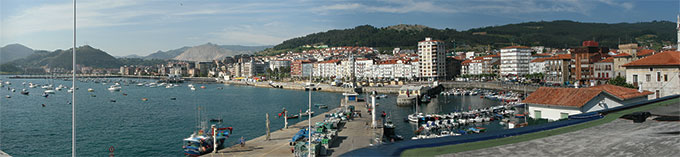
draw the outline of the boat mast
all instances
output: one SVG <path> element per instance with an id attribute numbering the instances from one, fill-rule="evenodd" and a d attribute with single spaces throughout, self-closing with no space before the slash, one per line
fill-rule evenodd
<path id="1" fill-rule="evenodd" d="M 308 151 L 308 157 L 311 157 L 311 137 L 312 139 L 311 130 L 311 103 L 312 85 L 311 87 L 312 83 L 313 71 L 313 66 L 312 66 L 310 74 L 310 78 L 309 83 L 310 87 L 309 92 L 309 97 L 308 115 Z"/>
<path id="2" fill-rule="evenodd" d="M 76 118 L 75 109 L 76 102 L 75 101 L 75 91 L 76 87 L 75 83 L 76 77 L 76 0 L 73 0 L 73 38 L 72 59 L 72 87 L 74 91 L 72 93 L 72 145 L 72 157 L 76 157 L 76 132 L 75 123 Z"/>

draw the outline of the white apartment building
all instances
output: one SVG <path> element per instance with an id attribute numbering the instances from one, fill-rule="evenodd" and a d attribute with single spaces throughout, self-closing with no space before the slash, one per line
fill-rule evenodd
<path id="1" fill-rule="evenodd" d="M 531 54 L 532 50 L 528 47 L 522 46 L 511 46 L 507 47 L 501 49 L 501 60 L 500 73 L 502 76 L 515 75 L 519 76 L 529 74 L 530 70 L 530 64 L 529 66 Z"/>
<path id="2" fill-rule="evenodd" d="M 426 78 L 433 81 L 433 80 L 444 79 L 446 74 L 446 62 L 445 64 L 446 57 L 444 43 L 443 41 L 433 40 L 429 37 L 428 37 L 423 41 L 418 42 L 418 51 L 420 66 L 420 73 L 422 78 Z"/>
<path id="3" fill-rule="evenodd" d="M 530 74 L 541 73 L 546 74 L 546 68 L 547 70 L 546 61 L 545 63 L 546 58 L 539 58 L 532 60 L 530 63 Z"/>

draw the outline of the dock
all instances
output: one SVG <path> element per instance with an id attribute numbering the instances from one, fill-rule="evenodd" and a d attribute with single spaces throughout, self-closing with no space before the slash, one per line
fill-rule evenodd
<path id="1" fill-rule="evenodd" d="M 261 136 L 251 140 L 246 141 L 246 145 L 243 147 L 236 145 L 220 150 L 217 154 L 205 154 L 210 156 L 214 155 L 221 156 L 294 156 L 292 151 L 293 147 L 289 145 L 291 138 L 302 128 L 307 128 L 308 121 L 306 120 L 279 130 L 272 130 L 270 136 L 270 140 L 266 140 L 266 135 Z M 342 127 L 338 133 L 337 139 L 330 143 L 329 156 L 338 156 L 342 154 L 356 149 L 370 146 L 372 142 L 371 140 L 378 136 L 382 136 L 382 129 L 378 128 L 374 129 L 370 128 L 371 118 L 367 113 L 366 102 L 350 102 L 342 104 L 355 106 L 355 110 L 360 111 L 363 117 L 356 117 L 351 121 L 346 122 Z M 338 109 L 337 108 L 324 113 L 312 117 L 312 122 L 322 122 L 325 117 L 324 115 Z"/>

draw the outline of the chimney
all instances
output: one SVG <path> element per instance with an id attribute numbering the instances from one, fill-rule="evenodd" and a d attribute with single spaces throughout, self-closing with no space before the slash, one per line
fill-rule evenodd
<path id="1" fill-rule="evenodd" d="M 640 82 L 638 86 L 638 92 L 642 93 L 643 91 L 642 86 L 642 82 Z"/>

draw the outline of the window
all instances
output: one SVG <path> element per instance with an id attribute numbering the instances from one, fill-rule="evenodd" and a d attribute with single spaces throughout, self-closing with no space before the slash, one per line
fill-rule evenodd
<path id="1" fill-rule="evenodd" d="M 660 82 L 661 80 L 661 72 L 657 72 L 657 82 Z"/>
<path id="2" fill-rule="evenodd" d="M 565 113 L 561 112 L 560 114 L 560 118 L 563 119 L 569 118 L 568 117 L 568 113 Z"/>
<path id="3" fill-rule="evenodd" d="M 651 81 L 651 74 L 646 74 L 646 81 L 649 82 Z"/>
<path id="4" fill-rule="evenodd" d="M 539 110 L 534 110 L 534 118 L 536 119 L 540 119 L 541 117 L 541 111 Z"/>
<path id="5" fill-rule="evenodd" d="M 668 80 L 668 75 L 666 74 L 664 74 L 664 81 L 667 82 Z"/>
<path id="6" fill-rule="evenodd" d="M 637 87 L 638 81 L 638 75 L 633 75 L 633 82 Z"/>

